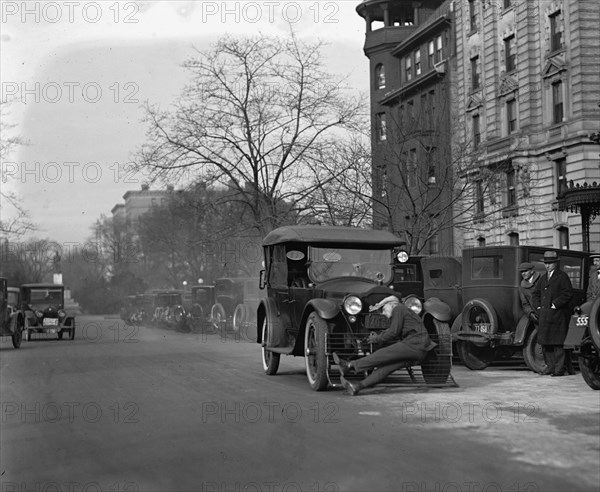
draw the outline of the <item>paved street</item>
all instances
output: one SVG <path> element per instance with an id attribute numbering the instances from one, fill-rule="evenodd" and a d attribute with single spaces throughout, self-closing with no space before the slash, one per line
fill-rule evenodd
<path id="1" fill-rule="evenodd" d="M 283 357 L 277 377 L 263 374 L 258 344 L 215 335 L 185 334 L 154 328 L 129 328 L 116 318 L 80 317 L 75 341 L 32 340 L 15 351 L 7 337 L 0 343 L 1 371 L 1 491 L 204 491 L 209 492 L 250 491 L 402 491 L 406 492 L 505 491 L 597 491 L 600 484 L 600 392 L 590 390 L 580 375 L 558 378 L 537 376 L 519 365 L 497 366 L 476 373 L 458 365 L 453 372 L 459 388 L 419 390 L 388 386 L 372 389 L 352 398 L 340 389 L 318 393 L 311 391 L 303 373 L 303 359 Z"/>

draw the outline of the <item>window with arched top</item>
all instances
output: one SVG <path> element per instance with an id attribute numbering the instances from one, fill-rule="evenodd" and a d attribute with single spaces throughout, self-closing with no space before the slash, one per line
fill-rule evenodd
<path id="1" fill-rule="evenodd" d="M 383 64 L 378 64 L 375 69 L 375 85 L 377 89 L 381 89 L 386 87 L 385 79 L 385 68 Z"/>

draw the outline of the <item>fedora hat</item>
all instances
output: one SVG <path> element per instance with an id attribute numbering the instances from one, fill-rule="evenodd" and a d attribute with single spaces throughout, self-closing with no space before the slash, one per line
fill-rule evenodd
<path id="1" fill-rule="evenodd" d="M 559 260 L 558 253 L 555 251 L 546 251 L 544 254 L 543 258 L 543 262 L 546 263 L 551 263 L 558 262 Z"/>
<path id="2" fill-rule="evenodd" d="M 600 258 L 600 252 L 594 252 L 590 253 L 590 259 L 599 258 Z"/>

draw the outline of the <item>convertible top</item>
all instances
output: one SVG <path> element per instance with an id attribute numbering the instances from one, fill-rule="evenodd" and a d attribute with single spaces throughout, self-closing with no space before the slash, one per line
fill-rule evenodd
<path id="1" fill-rule="evenodd" d="M 400 239 L 389 231 L 380 230 L 364 229 L 353 227 L 306 225 L 297 225 L 295 226 L 285 226 L 275 229 L 266 236 L 263 241 L 263 246 L 266 246 L 290 242 L 333 244 L 372 245 L 389 246 L 400 246 L 406 243 Z"/>

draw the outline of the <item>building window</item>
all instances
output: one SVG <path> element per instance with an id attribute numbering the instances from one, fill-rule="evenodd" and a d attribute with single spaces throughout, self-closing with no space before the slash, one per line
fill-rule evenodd
<path id="1" fill-rule="evenodd" d="M 517 214 L 517 207 L 516 184 L 516 173 L 515 169 L 511 165 L 506 172 L 506 210 L 503 216 L 511 216 Z"/>
<path id="2" fill-rule="evenodd" d="M 406 81 L 410 81 L 412 78 L 412 60 L 410 56 L 409 56 L 405 58 L 405 73 Z"/>
<path id="3" fill-rule="evenodd" d="M 505 56 L 505 64 L 506 72 L 511 72 L 516 69 L 515 58 L 515 51 L 516 53 L 515 44 L 515 36 L 513 35 L 504 40 Z"/>
<path id="4" fill-rule="evenodd" d="M 473 116 L 472 121 L 473 135 L 473 139 L 474 147 L 478 147 L 481 141 L 480 124 L 480 118 L 478 114 L 477 114 Z"/>
<path id="5" fill-rule="evenodd" d="M 409 188 L 413 188 L 416 186 L 417 158 L 417 152 L 416 148 L 409 150 L 407 158 L 407 174 L 406 183 Z"/>
<path id="6" fill-rule="evenodd" d="M 381 142 L 386 140 L 387 136 L 386 123 L 386 113 L 377 113 L 376 118 L 376 135 L 377 141 Z"/>
<path id="7" fill-rule="evenodd" d="M 380 89 L 385 88 L 386 84 L 385 79 L 385 68 L 383 64 L 378 64 L 375 69 L 375 85 L 377 89 Z"/>
<path id="8" fill-rule="evenodd" d="M 512 3 L 511 0 L 503 0 L 503 8 L 506 9 L 510 8 Z"/>
<path id="9" fill-rule="evenodd" d="M 443 57 L 442 58 L 443 52 L 442 37 L 441 35 L 436 37 L 436 46 L 435 59 L 436 63 L 442 61 Z"/>
<path id="10" fill-rule="evenodd" d="M 477 239 L 478 247 L 485 247 L 486 243 L 485 237 L 480 237 Z"/>
<path id="11" fill-rule="evenodd" d="M 560 158 L 555 161 L 556 177 L 556 192 L 557 196 L 561 196 L 567 189 L 567 177 L 566 158 Z"/>
<path id="12" fill-rule="evenodd" d="M 407 102 L 406 109 L 406 113 L 409 125 L 412 125 L 415 113 L 414 112 L 414 100 L 411 100 Z"/>
<path id="13" fill-rule="evenodd" d="M 519 234 L 514 232 L 508 234 L 509 244 L 511 246 L 518 246 L 519 244 Z"/>
<path id="14" fill-rule="evenodd" d="M 480 86 L 479 65 L 479 58 L 480 57 L 476 56 L 471 59 L 471 85 L 472 91 L 478 90 Z"/>
<path id="15" fill-rule="evenodd" d="M 516 100 L 512 99 L 507 101 L 506 105 L 507 123 L 507 133 L 510 134 L 514 133 L 517 129 L 517 121 Z"/>
<path id="16" fill-rule="evenodd" d="M 561 11 L 559 11 L 549 16 L 550 24 L 550 51 L 553 52 L 559 50 L 563 47 L 563 35 L 562 30 L 563 22 Z"/>
<path id="17" fill-rule="evenodd" d="M 484 191 L 484 186 L 482 180 L 476 180 L 475 183 L 475 212 L 476 218 L 481 218 L 485 212 Z"/>
<path id="18" fill-rule="evenodd" d="M 428 245 L 429 253 L 430 255 L 434 255 L 439 253 L 439 237 L 437 233 L 436 232 L 428 241 Z"/>
<path id="19" fill-rule="evenodd" d="M 470 30 L 472 31 L 476 31 L 477 29 L 477 22 L 476 13 L 475 0 L 470 0 L 468 1 L 469 9 L 469 14 Z"/>
<path id="20" fill-rule="evenodd" d="M 428 60 L 429 68 L 434 68 L 435 60 L 435 42 L 436 41 L 432 40 L 428 42 Z"/>
<path id="21" fill-rule="evenodd" d="M 558 236 L 558 245 L 560 249 L 569 249 L 569 229 L 570 228 L 562 226 L 564 227 L 559 227 L 557 228 Z"/>
<path id="22" fill-rule="evenodd" d="M 435 113 L 435 92 L 436 91 L 432 90 L 428 92 L 428 109 L 427 107 L 428 115 L 427 114 L 428 118 L 429 127 L 432 128 L 434 127 L 435 119 L 436 118 Z"/>
<path id="23" fill-rule="evenodd" d="M 421 55 L 420 50 L 416 50 L 414 53 L 414 59 L 415 71 L 417 77 L 421 74 Z"/>
<path id="24" fill-rule="evenodd" d="M 558 124 L 562 122 L 564 114 L 563 107 L 563 98 L 562 81 L 558 81 L 552 84 L 552 124 Z"/>

